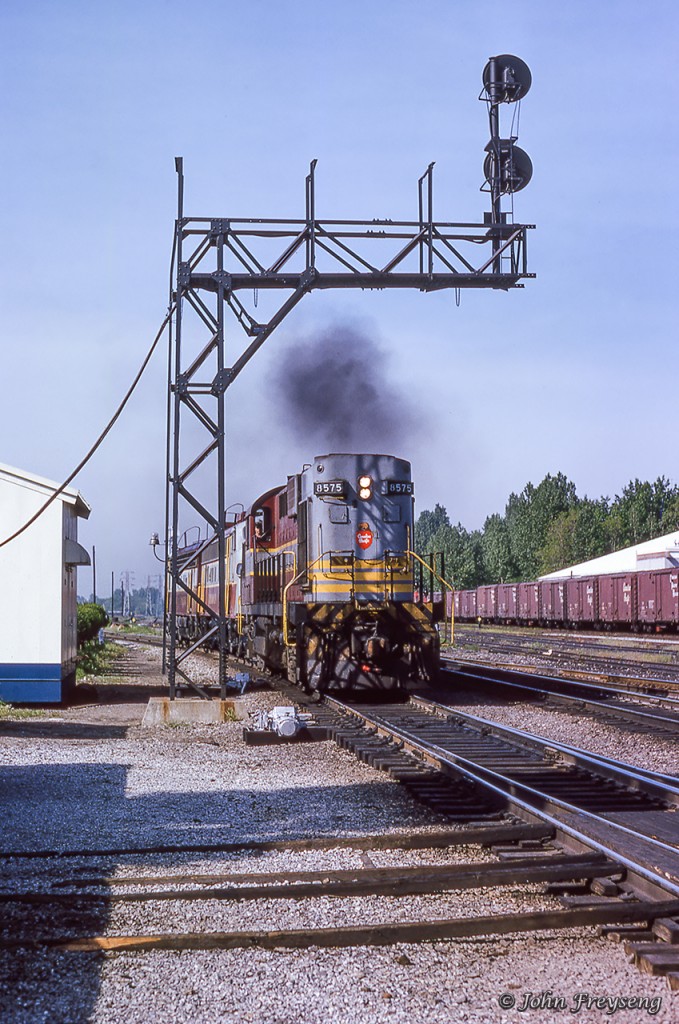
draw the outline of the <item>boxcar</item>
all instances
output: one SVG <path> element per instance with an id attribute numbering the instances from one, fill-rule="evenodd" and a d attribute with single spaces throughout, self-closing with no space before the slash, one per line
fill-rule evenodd
<path id="1" fill-rule="evenodd" d="M 569 623 L 576 627 L 581 624 L 591 624 L 597 621 L 598 615 L 598 594 L 597 577 L 570 578 L 566 582 L 566 616 Z"/>
<path id="2" fill-rule="evenodd" d="M 472 620 L 477 617 L 477 595 L 476 590 L 467 590 L 462 593 L 462 614 L 464 618 Z"/>
<path id="3" fill-rule="evenodd" d="M 471 621 L 475 619 L 477 614 L 477 594 L 476 590 L 457 590 L 454 594 L 454 607 L 455 619 L 459 621 Z M 451 603 L 451 595 L 448 591 L 447 600 L 447 613 L 450 617 Z"/>
<path id="4" fill-rule="evenodd" d="M 477 590 L 477 616 L 486 621 L 492 621 L 496 618 L 497 608 L 497 585 L 480 586 Z"/>
<path id="5" fill-rule="evenodd" d="M 537 622 L 540 617 L 539 590 L 538 582 L 518 583 L 518 607 L 517 618 L 520 623 L 532 623 Z"/>
<path id="6" fill-rule="evenodd" d="M 639 624 L 649 628 L 653 626 L 677 625 L 679 618 L 679 568 L 646 571 L 638 574 L 638 618 Z"/>
<path id="7" fill-rule="evenodd" d="M 546 624 L 553 625 L 562 625 L 565 618 L 565 580 L 544 580 L 539 585 L 540 609 L 540 620 Z"/>
<path id="8" fill-rule="evenodd" d="M 501 622 L 505 623 L 517 620 L 518 610 L 518 584 L 499 584 L 497 590 L 497 615 Z"/>
<path id="9" fill-rule="evenodd" d="M 632 626 L 637 620 L 637 573 L 623 573 L 622 574 L 602 575 L 598 579 L 599 620 L 610 628 L 612 624 L 619 626 Z"/>

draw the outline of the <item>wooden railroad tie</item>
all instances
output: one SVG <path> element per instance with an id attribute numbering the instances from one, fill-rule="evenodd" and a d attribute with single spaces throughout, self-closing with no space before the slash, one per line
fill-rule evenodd
<path id="1" fill-rule="evenodd" d="M 544 930 L 557 930 L 617 922 L 651 922 L 660 917 L 679 916 L 679 901 L 630 903 L 612 902 L 608 905 L 557 911 L 547 911 L 421 922 L 291 930 L 182 933 L 153 935 L 92 936 L 80 938 L 34 938 L 3 940 L 0 947 L 7 949 L 43 947 L 78 952 L 222 949 L 252 947 L 261 949 L 385 945 L 489 936 Z M 677 947 L 667 947 L 675 953 Z"/>

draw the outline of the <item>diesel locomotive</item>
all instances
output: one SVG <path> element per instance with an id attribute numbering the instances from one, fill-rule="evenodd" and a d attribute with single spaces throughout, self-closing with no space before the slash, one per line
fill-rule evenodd
<path id="1" fill-rule="evenodd" d="M 436 624 L 444 617 L 443 582 L 434 565 L 426 564 L 413 552 L 414 490 L 410 462 L 389 455 L 336 453 L 319 456 L 281 485 L 265 492 L 250 507 L 232 517 L 226 536 L 226 609 L 230 653 L 282 674 L 309 691 L 398 690 L 410 680 L 433 681 L 439 666 L 439 636 Z M 218 607 L 218 557 L 216 542 L 203 548 L 183 578 L 188 588 L 212 611 Z M 190 643 L 211 629 L 212 617 L 187 593 L 181 592 L 176 615 L 178 640 Z M 423 589 L 422 577 L 429 581 L 428 596 Z M 191 554 L 188 546 L 180 554 Z"/>

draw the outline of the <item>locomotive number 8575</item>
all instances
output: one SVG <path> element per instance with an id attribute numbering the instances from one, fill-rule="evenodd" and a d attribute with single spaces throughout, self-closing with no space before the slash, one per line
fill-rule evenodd
<path id="1" fill-rule="evenodd" d="M 227 595 L 228 639 L 232 653 L 287 674 L 288 678 L 309 690 L 395 689 L 409 680 L 431 681 L 439 667 L 439 638 L 435 624 L 444 614 L 444 601 L 415 600 L 413 543 L 414 501 L 410 462 L 391 456 L 375 454 L 329 454 L 316 457 L 302 472 L 288 477 L 287 484 L 267 491 L 227 528 Z M 205 548 L 187 575 L 187 584 L 212 610 L 218 608 L 218 573 L 216 543 Z M 189 642 L 210 628 L 211 617 L 185 593 L 178 599 L 178 638 Z"/>

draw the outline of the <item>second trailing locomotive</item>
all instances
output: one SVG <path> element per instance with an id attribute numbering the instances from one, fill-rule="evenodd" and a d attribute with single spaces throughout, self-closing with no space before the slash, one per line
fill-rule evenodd
<path id="1" fill-rule="evenodd" d="M 444 616 L 444 601 L 416 599 L 415 578 L 423 564 L 413 552 L 414 500 L 410 462 L 389 455 L 340 453 L 318 456 L 299 473 L 288 477 L 286 484 L 267 491 L 228 526 L 226 563 L 228 639 L 231 653 L 282 673 L 309 691 L 394 690 L 411 680 L 431 681 L 439 667 L 439 636 L 435 624 Z M 178 638 L 189 643 L 212 628 L 212 612 L 218 607 L 217 542 L 202 548 L 182 579 L 186 586 L 177 609 Z"/>

